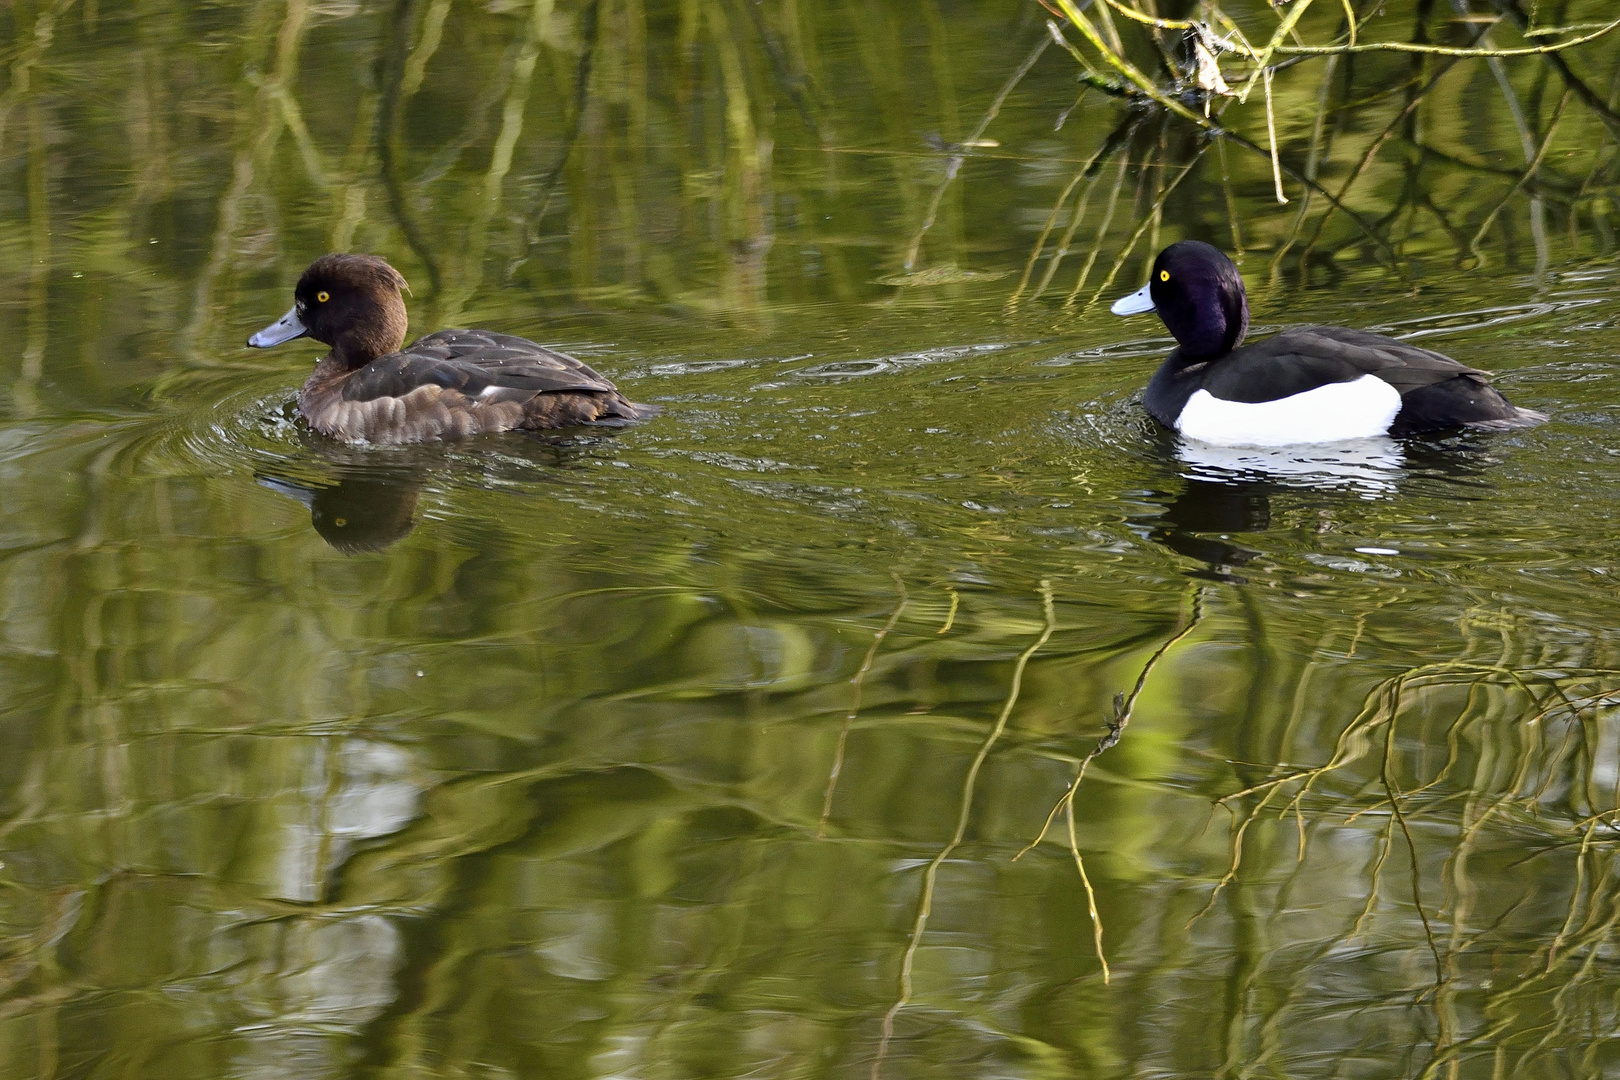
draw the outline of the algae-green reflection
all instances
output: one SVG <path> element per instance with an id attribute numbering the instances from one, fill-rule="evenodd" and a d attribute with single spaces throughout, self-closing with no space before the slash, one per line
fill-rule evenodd
<path id="1" fill-rule="evenodd" d="M 1286 206 L 1276 204 L 1261 96 L 1221 113 L 1226 140 L 1083 86 L 1033 1 L 830 4 L 705 0 L 95 3 L 54 0 L 0 10 L 0 444 L 0 1076 L 1435 1076 L 1608 1076 L 1615 1065 L 1616 807 L 1620 805 L 1620 623 L 1609 515 L 1619 486 L 1612 111 L 1619 33 L 1562 54 L 1471 61 L 1361 53 L 1279 67 L 1271 88 Z M 1133 397 L 1169 346 L 1087 305 L 1126 287 L 1158 244 L 1207 238 L 1241 257 L 1259 325 L 1327 321 L 1440 340 L 1553 422 L 1512 436 L 1364 446 L 1294 459 L 1199 450 L 1153 431 Z M 264 357 L 239 348 L 314 254 L 336 247 L 386 253 L 416 284 L 417 331 L 465 321 L 561 344 L 666 413 L 630 431 L 399 448 L 336 448 L 301 427 L 291 401 L 315 348 Z M 1519 41 L 1476 6 L 1351 3 L 1363 40 Z M 1097 8 L 1099 32 L 1146 72 L 1180 45 Z M 1261 2 L 1224 5 L 1251 40 L 1269 41 L 1279 16 Z M 1314 3 L 1297 24 L 1305 40 L 1331 38 L 1346 6 Z M 1538 25 L 1583 27 L 1607 14 L 1598 0 L 1570 0 Z"/>

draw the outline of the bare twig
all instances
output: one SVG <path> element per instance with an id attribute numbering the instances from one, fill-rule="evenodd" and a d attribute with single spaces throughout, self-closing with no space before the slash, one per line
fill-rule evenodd
<path id="1" fill-rule="evenodd" d="M 1014 862 L 1042 843 L 1060 812 L 1065 815 L 1069 847 L 1085 891 L 1094 933 L 1094 945 L 1106 984 L 1111 977 L 1103 946 L 1103 929 L 1092 886 L 1077 842 L 1073 809 L 1076 794 L 1091 762 L 1118 743 L 1131 719 L 1136 702 L 1143 690 L 1152 671 L 1173 646 L 1189 635 L 1202 622 L 1204 590 L 1201 586 L 1193 592 L 1190 613 L 1180 628 L 1160 645 L 1147 659 L 1131 692 L 1116 694 L 1113 704 L 1113 715 L 1106 723 L 1105 733 L 1077 767 L 1074 779 L 1052 809 L 1036 838 L 1012 857 Z"/>
<path id="2" fill-rule="evenodd" d="M 1518 181 L 1487 214 L 1469 244 L 1469 250 L 1482 266 L 1485 260 L 1480 246 L 1499 214 L 1513 198 L 1522 191 L 1541 166 L 1551 146 L 1566 106 L 1572 95 L 1572 91 L 1566 87 L 1550 121 L 1542 144 Z"/>
<path id="3" fill-rule="evenodd" d="M 817 830 L 817 838 L 825 838 L 837 784 L 843 765 L 848 736 L 860 710 L 864 678 L 869 671 L 879 647 L 898 622 L 908 603 L 908 594 L 903 580 L 896 571 L 892 575 L 898 595 L 897 603 L 885 624 L 876 632 L 860 666 L 850 680 L 852 687 L 851 703 L 839 736 L 824 795 L 824 803 Z"/>
<path id="4" fill-rule="evenodd" d="M 939 868 L 962 843 L 969 823 L 978 774 L 1003 732 L 1020 695 L 1023 676 L 1030 658 L 1048 641 L 1055 630 L 1055 611 L 1050 581 L 1042 580 L 1039 587 L 1045 619 L 1042 632 L 1020 655 L 1015 665 L 1008 694 L 1001 711 L 970 766 L 964 781 L 955 830 L 947 843 L 927 866 L 911 935 L 901 963 L 900 994 L 883 1018 L 881 1040 L 872 1071 L 873 1080 L 878 1080 L 892 1035 L 895 1017 L 909 1003 L 913 989 L 912 976 L 915 957 L 924 935 L 931 912 L 934 890 Z"/>
<path id="5" fill-rule="evenodd" d="M 1051 37 L 1042 37 L 1022 63 L 1006 81 L 987 109 L 975 131 L 962 143 L 961 147 L 971 147 L 979 143 L 989 126 L 997 116 L 1006 100 L 1052 42 Z M 947 162 L 945 177 L 936 188 L 919 229 L 913 237 L 903 260 L 904 269 L 910 271 L 916 262 L 924 236 L 933 225 L 945 192 L 957 175 L 967 155 L 960 152 L 950 156 Z"/>
<path id="6" fill-rule="evenodd" d="M 1404 42 L 1380 42 L 1351 45 L 1305 46 L 1279 46 L 1273 52 L 1292 55 L 1329 55 L 1381 51 L 1387 51 L 1437 55 L 1460 58 L 1507 57 L 1556 53 L 1600 38 L 1620 26 L 1619 18 L 1587 34 L 1549 45 L 1499 49 L 1443 46 Z"/>

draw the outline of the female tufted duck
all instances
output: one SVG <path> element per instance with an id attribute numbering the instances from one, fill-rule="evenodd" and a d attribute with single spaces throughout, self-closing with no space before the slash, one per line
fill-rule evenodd
<path id="1" fill-rule="evenodd" d="M 1148 285 L 1111 306 L 1119 316 L 1156 311 L 1179 344 L 1150 381 L 1144 397 L 1145 408 L 1156 420 L 1194 439 L 1219 445 L 1268 446 L 1331 442 L 1387 435 L 1402 436 L 1461 426 L 1500 431 L 1546 421 L 1544 414 L 1514 406 L 1488 383 L 1486 374 L 1439 354 L 1382 335 L 1336 327 L 1308 326 L 1285 331 L 1258 343 L 1241 347 L 1249 322 L 1245 291 L 1238 268 L 1218 249 L 1196 240 L 1169 245 L 1156 259 Z"/>
<path id="2" fill-rule="evenodd" d="M 578 360 L 522 338 L 480 330 L 442 330 L 402 347 L 408 322 L 401 292 L 405 279 L 380 257 L 354 254 L 328 254 L 314 261 L 295 287 L 295 304 L 282 319 L 247 339 L 249 347 L 266 348 L 306 335 L 332 348 L 318 363 L 299 394 L 299 408 L 314 430 L 349 443 L 406 443 L 516 429 L 545 429 L 581 424 L 622 424 L 657 414 L 659 407 L 630 403 L 609 381 Z"/>

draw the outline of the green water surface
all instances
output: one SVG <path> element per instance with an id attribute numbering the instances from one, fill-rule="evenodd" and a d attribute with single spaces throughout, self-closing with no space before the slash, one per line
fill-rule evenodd
<path id="1" fill-rule="evenodd" d="M 1259 150 L 1083 87 L 1034 0 L 17 0 L 0 7 L 0 641 L 0 1077 L 1078 1077 L 1620 1077 L 1620 550 L 1618 32 L 1562 54 L 1486 61 L 1381 52 L 1281 69 L 1272 102 L 1287 205 L 1277 203 L 1260 92 L 1221 115 Z M 1108 316 L 1160 245 L 1189 237 L 1233 251 L 1248 281 L 1257 333 L 1314 320 L 1399 333 L 1489 370 L 1514 401 L 1553 418 L 1533 430 L 1278 453 L 1214 454 L 1177 443 L 1144 417 L 1138 395 L 1170 344 L 1157 320 Z M 293 396 L 321 350 L 306 340 L 258 353 L 241 341 L 284 311 L 301 268 L 328 249 L 382 253 L 411 280 L 412 331 L 485 326 L 564 347 L 664 414 L 621 433 L 510 434 L 427 448 L 339 447 L 302 426 Z M 1477 42 L 1468 4 L 1360 3 L 1362 40 Z M 1540 26 L 1590 26 L 1612 16 L 1610 0 L 1524 5 Z M 1330 41 L 1347 5 L 1319 2 L 1299 30 Z M 1261 42 L 1279 18 L 1260 0 L 1229 7 Z M 1148 32 L 1119 24 L 1140 66 L 1156 71 Z"/>

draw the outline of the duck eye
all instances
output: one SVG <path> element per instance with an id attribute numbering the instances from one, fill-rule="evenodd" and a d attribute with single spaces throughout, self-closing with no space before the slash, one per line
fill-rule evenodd
<path id="1" fill-rule="evenodd" d="M 330 294 L 324 290 L 317 293 L 316 298 L 318 302 L 323 303 L 327 302 L 330 298 Z"/>
<path id="2" fill-rule="evenodd" d="M 1161 282 L 1168 282 L 1170 278 L 1170 273 L 1166 270 L 1161 270 L 1159 277 Z"/>

